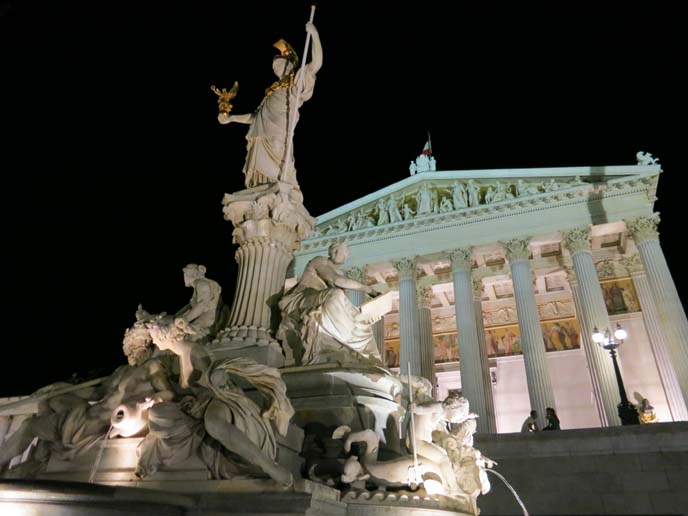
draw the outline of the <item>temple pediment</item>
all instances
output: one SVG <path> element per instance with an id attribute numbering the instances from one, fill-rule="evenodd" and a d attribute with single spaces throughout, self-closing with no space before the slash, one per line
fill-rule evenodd
<path id="1" fill-rule="evenodd" d="M 581 196 L 602 195 L 607 191 L 642 186 L 654 197 L 658 175 L 661 171 L 660 165 L 632 165 L 627 166 L 541 168 L 426 172 L 411 176 L 317 217 L 317 227 L 307 241 L 329 240 L 333 237 L 357 238 L 366 234 L 399 230 L 421 224 L 432 223 L 466 217 L 473 217 L 559 202 Z"/>

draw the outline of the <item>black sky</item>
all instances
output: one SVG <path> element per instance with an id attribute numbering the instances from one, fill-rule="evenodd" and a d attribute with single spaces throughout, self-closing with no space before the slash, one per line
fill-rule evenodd
<path id="1" fill-rule="evenodd" d="M 149 2 L 99 2 L 42 6 L 6 1 L 0 6 L 2 156 L 6 269 L 9 278 L 0 395 L 26 394 L 44 384 L 97 368 L 108 372 L 123 361 L 121 339 L 140 301 L 149 311 L 177 310 L 192 292 L 183 286 L 181 268 L 188 262 L 205 263 L 230 302 L 235 272 L 230 224 L 222 220 L 221 195 L 242 188 L 246 125 L 217 125 L 215 97 L 208 87 L 241 83 L 235 113 L 253 111 L 271 82 L 272 43 L 284 36 L 301 53 L 309 4 L 300 0 L 273 2 Z M 688 297 L 688 272 L 680 269 L 685 219 L 686 129 L 685 28 L 677 10 L 622 4 L 612 13 L 580 8 L 557 12 L 549 4 L 473 5 L 425 1 L 403 7 L 400 2 L 320 2 L 315 21 L 323 41 L 324 59 L 313 98 L 303 107 L 295 141 L 296 164 L 307 207 L 314 216 L 408 176 L 408 162 L 421 151 L 429 129 L 440 170 L 633 164 L 637 150 L 651 151 L 663 165 L 657 208 L 662 214 L 662 244 L 683 298 Z"/>

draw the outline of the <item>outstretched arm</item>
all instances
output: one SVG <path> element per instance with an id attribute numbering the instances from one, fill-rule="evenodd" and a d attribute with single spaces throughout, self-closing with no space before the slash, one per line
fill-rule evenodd
<path id="1" fill-rule="evenodd" d="M 253 123 L 256 114 L 250 113 L 251 114 L 231 115 L 223 112 L 218 114 L 218 120 L 222 125 L 227 124 L 233 122 L 245 124 L 249 124 Z"/>
<path id="2" fill-rule="evenodd" d="M 316 271 L 323 281 L 329 285 L 345 289 L 358 290 L 368 293 L 374 293 L 373 289 L 357 281 L 352 279 L 341 273 L 332 267 L 327 265 L 316 266 Z"/>
<path id="3" fill-rule="evenodd" d="M 318 32 L 313 23 L 309 22 L 306 25 L 306 32 L 310 34 L 312 39 L 311 61 L 307 65 L 310 70 L 314 74 L 318 72 L 322 65 L 323 59 L 323 55 L 321 43 Z"/>

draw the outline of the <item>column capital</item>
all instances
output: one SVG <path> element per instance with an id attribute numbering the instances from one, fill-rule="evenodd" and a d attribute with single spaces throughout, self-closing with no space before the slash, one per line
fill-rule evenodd
<path id="1" fill-rule="evenodd" d="M 465 247 L 463 248 L 458 248 L 447 251 L 450 259 L 453 272 L 461 270 L 471 270 L 473 264 L 472 247 Z"/>
<path id="2" fill-rule="evenodd" d="M 562 232 L 563 241 L 569 252 L 573 255 L 579 252 L 591 252 L 591 244 L 590 239 L 591 229 L 589 225 L 578 227 Z"/>
<path id="3" fill-rule="evenodd" d="M 345 271 L 347 277 L 365 285 L 367 282 L 367 275 L 364 268 L 356 266 L 354 266 Z"/>
<path id="4" fill-rule="evenodd" d="M 416 275 L 416 257 L 404 257 L 396 261 L 393 262 L 393 266 L 397 269 L 398 273 L 399 279 L 415 279 Z"/>
<path id="5" fill-rule="evenodd" d="M 506 256 L 509 262 L 511 263 L 519 261 L 525 261 L 529 260 L 530 254 L 529 244 L 532 237 L 524 237 L 522 238 L 516 238 L 500 242 L 506 251 Z"/>
<path id="6" fill-rule="evenodd" d="M 632 237 L 637 244 L 650 240 L 659 240 L 659 233 L 657 227 L 660 221 L 659 213 L 654 213 L 648 216 L 643 216 L 625 220 L 626 225 Z"/>
<path id="7" fill-rule="evenodd" d="M 629 256 L 622 259 L 621 262 L 628 272 L 631 275 L 643 273 L 645 272 L 639 253 L 634 254 Z"/>
<path id="8" fill-rule="evenodd" d="M 417 288 L 417 303 L 419 307 L 424 307 L 431 308 L 434 300 L 434 293 L 432 287 L 428 286 Z"/>

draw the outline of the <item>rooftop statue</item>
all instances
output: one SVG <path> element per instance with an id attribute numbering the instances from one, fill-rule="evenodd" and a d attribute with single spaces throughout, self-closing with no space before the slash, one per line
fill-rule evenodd
<path id="1" fill-rule="evenodd" d="M 310 62 L 299 69 L 299 59 L 293 48 L 283 39 L 274 44 L 281 52 L 273 61 L 272 68 L 278 79 L 266 91 L 265 96 L 254 113 L 231 115 L 226 109 L 219 112 L 218 120 L 222 125 L 234 122 L 250 125 L 247 135 L 247 154 L 244 169 L 246 187 L 250 188 L 267 183 L 284 182 L 297 185 L 293 154 L 291 150 L 293 129 L 299 117 L 298 108 L 313 95 L 316 74 L 322 65 L 322 48 L 318 33 L 314 25 L 309 22 L 306 26 L 306 31 L 312 38 L 313 44 Z M 290 118 L 294 112 L 294 120 Z"/>
<path id="2" fill-rule="evenodd" d="M 659 164 L 658 159 L 653 157 L 650 153 L 640 151 L 636 154 L 637 164 L 640 165 L 654 165 Z"/>

